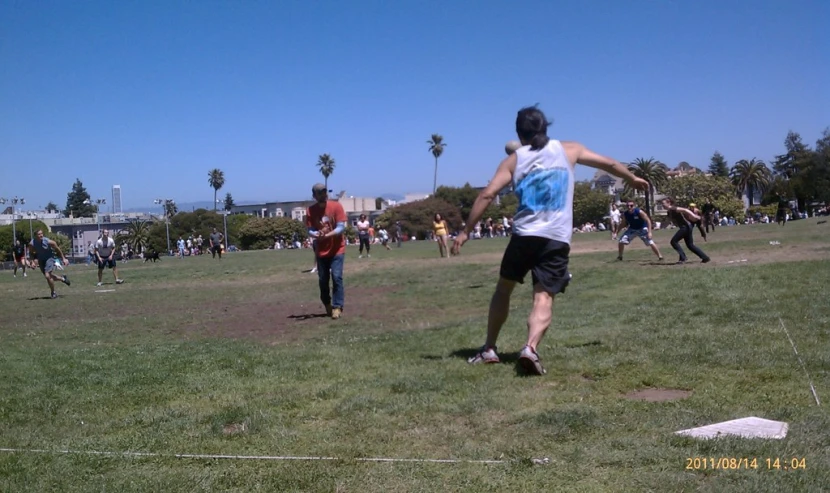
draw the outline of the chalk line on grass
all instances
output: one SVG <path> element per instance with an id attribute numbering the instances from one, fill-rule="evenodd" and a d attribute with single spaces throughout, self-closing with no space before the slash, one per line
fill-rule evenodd
<path id="1" fill-rule="evenodd" d="M 780 325 L 787 337 L 802 368 L 807 378 L 808 383 L 813 396 L 818 406 L 821 406 L 820 400 L 815 389 L 813 382 L 799 353 L 796 346 L 781 317 L 779 316 Z"/>
<path id="2" fill-rule="evenodd" d="M 14 453 L 72 454 L 123 457 L 134 457 L 196 459 L 254 460 L 265 461 L 325 461 L 352 460 L 358 462 L 397 463 L 481 464 L 489 465 L 498 464 L 505 464 L 516 461 L 500 460 L 434 459 L 402 458 L 391 458 L 375 457 L 344 459 L 322 456 L 286 456 L 252 455 L 204 454 L 167 454 L 148 452 L 128 452 L 67 450 L 0 448 L 0 452 Z M 531 463 L 538 465 L 546 465 L 552 461 L 548 458 L 532 458 Z"/>

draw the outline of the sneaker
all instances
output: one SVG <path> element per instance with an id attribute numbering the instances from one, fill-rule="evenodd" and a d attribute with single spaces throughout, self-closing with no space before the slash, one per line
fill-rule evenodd
<path id="1" fill-rule="evenodd" d="M 360 259 L 364 258 L 363 257 L 362 253 L 361 256 L 360 254 L 358 258 Z"/>
<path id="2" fill-rule="evenodd" d="M 13 277 L 16 278 L 17 277 L 16 274 L 13 274 Z"/>
<path id="3" fill-rule="evenodd" d="M 618 261 L 622 261 L 623 259 L 623 257 L 622 256 L 618 256 L 617 259 Z"/>
<path id="4" fill-rule="evenodd" d="M 27 277 L 27 273 L 24 272 L 23 275 L 24 279 L 25 278 Z"/>
<path id="5" fill-rule="evenodd" d="M 54 292 L 51 293 L 51 298 L 54 299 L 56 299 L 58 297 L 56 293 Z"/>
<path id="6" fill-rule="evenodd" d="M 529 374 L 542 375 L 546 374 L 546 371 L 542 365 L 537 352 L 528 346 L 525 346 L 522 350 L 519 357 L 518 364 Z"/>
<path id="7" fill-rule="evenodd" d="M 331 316 L 332 319 L 336 320 L 340 318 L 342 313 L 342 309 L 337 307 L 336 307 L 332 309 Z"/>
<path id="8" fill-rule="evenodd" d="M 99 282 L 95 285 L 99 287 L 102 286 L 102 282 Z"/>
<path id="9" fill-rule="evenodd" d="M 311 269 L 310 273 L 315 273 L 317 272 L 317 268 L 315 267 Z"/>
<path id="10" fill-rule="evenodd" d="M 62 279 L 63 283 L 67 285 L 68 286 L 72 285 L 71 284 L 70 279 L 69 281 L 68 276 L 64 275 Z"/>
<path id="11" fill-rule="evenodd" d="M 499 363 L 500 361 L 496 351 L 497 348 L 495 346 L 491 347 L 482 346 L 478 353 L 472 357 L 471 357 L 466 361 L 470 364 L 489 363 Z"/>
<path id="12" fill-rule="evenodd" d="M 325 305 L 326 313 L 327 316 L 331 317 L 333 313 L 333 309 L 331 305 L 330 304 L 326 304 L 328 305 Z"/>
<path id="13" fill-rule="evenodd" d="M 371 255 L 367 254 L 367 258 L 371 258 Z"/>
<path id="14" fill-rule="evenodd" d="M 658 259 L 659 261 L 663 261 L 665 259 L 661 256 L 659 256 Z"/>
<path id="15" fill-rule="evenodd" d="M 124 282 L 124 280 L 122 279 L 116 279 L 116 284 L 123 284 Z"/>
<path id="16" fill-rule="evenodd" d="M 701 263 L 707 263 L 711 261 L 711 259 L 710 258 L 706 258 L 701 261 Z"/>

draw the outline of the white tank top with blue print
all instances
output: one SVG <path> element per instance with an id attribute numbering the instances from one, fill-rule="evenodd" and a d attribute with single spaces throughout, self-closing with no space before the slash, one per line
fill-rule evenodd
<path id="1" fill-rule="evenodd" d="M 518 208 L 514 218 L 514 233 L 523 236 L 538 236 L 570 244 L 573 229 L 573 212 L 574 170 L 560 142 L 551 139 L 545 147 L 537 151 L 530 150 L 530 146 L 524 146 L 516 151 L 517 163 L 513 178 L 514 191 L 518 198 Z"/>

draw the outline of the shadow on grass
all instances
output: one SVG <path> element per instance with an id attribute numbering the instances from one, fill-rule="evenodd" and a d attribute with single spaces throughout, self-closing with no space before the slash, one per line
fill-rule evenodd
<path id="1" fill-rule="evenodd" d="M 330 316 L 325 313 L 315 313 L 313 314 L 290 315 L 287 317 L 288 319 L 301 320 L 299 321 L 306 320 L 316 318 L 326 318 Z"/>
<path id="2" fill-rule="evenodd" d="M 484 285 L 482 284 L 474 284 L 476 285 L 471 285 L 466 288 L 470 289 L 476 289 L 484 287 Z"/>
<path id="3" fill-rule="evenodd" d="M 47 300 L 51 300 L 52 299 L 51 296 L 45 296 L 41 297 L 36 297 L 28 298 L 28 301 Z M 60 295 L 57 297 L 66 297 L 61 295 Z"/>
<path id="4" fill-rule="evenodd" d="M 593 340 L 585 342 L 577 343 L 564 344 L 563 346 L 570 349 L 602 345 L 602 342 L 599 340 Z"/>

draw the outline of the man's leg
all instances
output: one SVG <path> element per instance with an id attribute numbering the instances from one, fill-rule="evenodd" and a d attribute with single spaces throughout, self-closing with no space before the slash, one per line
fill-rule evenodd
<path id="1" fill-rule="evenodd" d="M 50 293 L 54 296 L 55 290 L 55 283 L 50 272 L 44 272 L 44 277 L 45 277 L 50 289 Z"/>
<path id="2" fill-rule="evenodd" d="M 331 267 L 331 258 L 325 258 L 317 257 L 317 265 L 318 281 L 320 292 L 320 301 L 326 306 L 327 310 L 330 310 L 332 301 L 329 283 Z"/>
<path id="3" fill-rule="evenodd" d="M 18 262 L 16 258 L 15 257 L 14 261 L 13 275 L 15 278 L 18 270 Z"/>
<path id="4" fill-rule="evenodd" d="M 684 227 L 680 227 L 677 231 L 672 238 L 670 242 L 671 246 L 676 250 L 679 255 L 679 261 L 684 262 L 687 260 L 686 255 L 679 243 L 680 239 L 685 237 L 685 233 L 688 228 Z"/>
<path id="5" fill-rule="evenodd" d="M 649 245 L 654 254 L 658 256 L 658 259 L 662 260 L 662 256 L 655 242 L 654 243 L 653 239 Z"/>
<path id="6" fill-rule="evenodd" d="M 509 312 L 511 295 L 515 286 L 516 282 L 501 277 L 498 282 L 490 303 L 489 309 L 487 335 L 485 345 L 488 348 L 495 347 L 501 328 L 508 318 Z"/>
<path id="7" fill-rule="evenodd" d="M 99 286 L 102 282 L 102 279 L 104 267 L 105 264 L 103 262 L 99 262 L 98 265 L 98 282 Z"/>
<path id="8" fill-rule="evenodd" d="M 685 228 L 689 230 L 684 237 L 684 241 L 687 247 L 705 263 L 710 261 L 710 258 L 698 247 L 694 244 L 693 235 L 693 228 Z"/>
<path id="9" fill-rule="evenodd" d="M 336 255 L 330 260 L 330 271 L 332 282 L 332 299 L 331 304 L 334 314 L 338 314 L 337 310 L 342 310 L 344 306 L 345 296 L 345 291 L 343 278 L 344 254 Z"/>
<path id="10" fill-rule="evenodd" d="M 622 260 L 623 258 L 623 256 L 625 245 L 621 240 L 618 244 L 618 260 Z"/>
<path id="11" fill-rule="evenodd" d="M 552 309 L 554 296 L 545 291 L 541 283 L 534 284 L 533 302 L 533 306 L 527 321 L 528 333 L 527 345 L 535 351 L 543 336 L 549 327 L 552 317 Z"/>
<path id="12" fill-rule="evenodd" d="M 115 261 L 113 261 L 112 266 L 113 276 L 116 284 L 120 284 L 123 283 L 123 280 L 119 278 L 117 268 Z"/>

